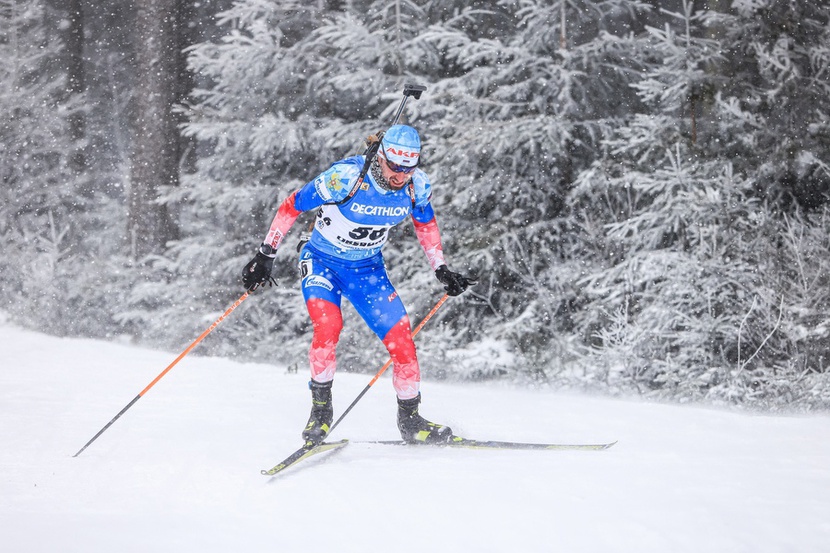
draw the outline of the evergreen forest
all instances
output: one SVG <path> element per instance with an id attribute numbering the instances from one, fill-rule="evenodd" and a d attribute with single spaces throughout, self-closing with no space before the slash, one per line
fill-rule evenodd
<path id="1" fill-rule="evenodd" d="M 418 128 L 449 268 L 479 277 L 476 287 L 449 301 L 416 339 L 424 378 L 483 381 L 765 409 L 828 409 L 830 403 L 830 242 L 830 5 L 811 0 L 0 0 L 0 319 L 55 335 L 93 337 L 180 352 L 244 293 L 240 271 L 256 252 L 281 201 L 339 159 L 361 153 L 367 136 L 389 126 L 407 82 L 428 87 L 420 99 L 407 102 L 402 121 Z M 296 243 L 312 217 L 302 215 L 278 252 L 273 275 L 278 285 L 256 291 L 199 346 L 197 353 L 306 368 L 311 331 L 299 284 Z M 416 323 L 443 294 L 408 221 L 395 229 L 384 252 L 388 273 Z M 338 356 L 339 370 L 375 374 L 387 352 L 348 304 Z"/>

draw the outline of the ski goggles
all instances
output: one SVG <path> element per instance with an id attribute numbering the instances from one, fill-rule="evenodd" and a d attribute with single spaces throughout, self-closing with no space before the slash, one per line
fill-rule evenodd
<path id="1" fill-rule="evenodd" d="M 385 162 L 391 171 L 398 173 L 410 174 L 417 168 L 418 164 L 414 166 L 407 166 L 399 165 L 390 161 L 387 159 L 385 159 Z"/>

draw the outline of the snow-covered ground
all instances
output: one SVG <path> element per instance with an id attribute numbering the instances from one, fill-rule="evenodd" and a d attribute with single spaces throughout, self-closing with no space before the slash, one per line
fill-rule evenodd
<path id="1" fill-rule="evenodd" d="M 7 552 L 91 553 L 162 552 L 554 552 L 825 552 L 830 548 L 830 416 L 760 416 L 696 407 L 665 405 L 516 389 L 497 385 L 423 384 L 423 414 L 469 437 L 529 441 L 581 442 L 620 441 L 611 450 L 595 452 L 458 450 L 356 444 L 273 479 L 259 474 L 296 448 L 310 406 L 305 374 L 288 374 L 283 367 L 188 356 L 77 458 L 71 456 L 175 358 L 175 354 L 87 340 L 54 338 L 1 325 L 0 342 L 0 547 Z M 394 393 L 386 376 L 370 390 L 331 438 L 396 439 Z M 341 374 L 335 382 L 335 409 L 344 409 L 368 382 L 368 376 Z"/>

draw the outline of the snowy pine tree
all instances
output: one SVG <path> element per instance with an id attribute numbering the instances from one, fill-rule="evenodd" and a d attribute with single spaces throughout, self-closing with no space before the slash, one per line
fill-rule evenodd
<path id="1" fill-rule="evenodd" d="M 763 116 L 741 98 L 751 98 L 761 79 L 727 79 L 729 72 L 753 67 L 748 58 L 730 59 L 722 53 L 738 50 L 739 44 L 710 38 L 728 18 L 716 12 L 696 11 L 691 1 L 684 0 L 682 12 L 669 14 L 676 23 L 650 29 L 658 61 L 635 86 L 649 110 L 637 115 L 606 142 L 607 157 L 581 175 L 575 197 L 596 220 L 587 228 L 609 232 L 607 239 L 596 233 L 592 241 L 593 269 L 582 281 L 586 302 L 576 318 L 592 351 L 587 363 L 606 369 L 589 377 L 602 379 L 604 384 L 686 399 L 708 398 L 773 403 L 797 393 L 789 388 L 783 395 L 781 384 L 801 379 L 795 366 L 820 371 L 796 360 L 799 340 L 789 331 L 791 314 L 804 312 L 803 298 L 791 303 L 795 290 L 815 291 L 825 264 L 803 262 L 804 248 L 823 250 L 824 244 L 802 239 L 814 235 L 807 220 L 799 215 L 780 220 L 782 206 L 776 185 L 757 171 L 758 166 L 735 154 L 737 148 L 749 146 L 746 124 Z M 783 256 L 800 261 L 801 283 L 780 263 Z M 827 393 L 826 383 L 818 385 L 819 395 Z M 776 156 L 765 147 L 770 162 L 774 165 Z M 764 52 L 757 44 L 752 51 Z"/>
<path id="2" fill-rule="evenodd" d="M 44 6 L 41 0 L 16 1 L 2 0 L 0 4 L 0 105 L 4 114 L 0 130 L 0 230 L 3 253 L 0 263 L 0 271 L 4 284 L 2 288 L 3 306 L 24 323 L 59 332 L 66 313 L 59 293 L 53 287 L 54 282 L 68 275 L 63 264 L 70 253 L 72 239 L 77 237 L 78 227 L 73 228 L 70 214 L 75 200 L 72 173 L 68 165 L 68 156 L 74 150 L 67 118 L 78 109 L 77 104 L 66 103 L 64 76 L 48 70 L 61 50 L 61 44 L 51 38 L 44 25 Z"/>
<path id="3" fill-rule="evenodd" d="M 660 396 L 774 403 L 792 401 L 820 404 L 828 398 L 824 353 L 826 222 L 827 11 L 824 7 L 760 0 L 698 4 L 688 0 L 667 3 L 618 0 L 463 2 L 366 1 L 302 3 L 240 0 L 217 18 L 223 37 L 190 49 L 190 65 L 200 84 L 186 107 L 185 133 L 198 141 L 196 170 L 163 197 L 178 209 L 182 238 L 153 263 L 154 278 L 132 288 L 129 308 L 119 318 L 155 341 L 179 345 L 195 335 L 242 292 L 239 277 L 282 199 L 336 160 L 361 151 L 364 136 L 387 126 L 406 81 L 429 86 L 423 100 L 409 103 L 404 119 L 418 128 L 424 141 L 424 167 L 434 182 L 433 200 L 451 268 L 480 275 L 481 285 L 448 304 L 418 347 L 425 373 L 481 379 L 502 374 L 557 383 L 635 390 Z M 308 327 L 296 273 L 295 230 L 278 254 L 275 273 L 280 286 L 257 294 L 208 345 L 214 352 L 240 352 L 304 365 Z M 390 274 L 415 321 L 431 307 L 441 292 L 408 225 L 400 226 L 384 254 Z M 363 325 L 347 323 L 340 366 L 372 371 L 384 354 Z"/>
<path id="4" fill-rule="evenodd" d="M 451 246 L 471 269 L 480 273 L 483 281 L 466 300 L 466 312 L 452 321 L 456 330 L 469 329 L 456 344 L 472 339 L 497 339 L 518 356 L 511 370 L 533 378 L 549 378 L 573 353 L 568 314 L 574 296 L 573 281 L 580 271 L 578 237 L 567 217 L 566 197 L 577 173 L 594 159 L 599 144 L 639 102 L 629 85 L 641 69 L 645 44 L 627 29 L 640 26 L 649 6 L 630 2 L 559 2 L 526 1 L 498 3 L 502 11 L 485 36 L 472 36 L 470 22 L 459 18 L 430 31 L 430 38 L 446 58 L 445 65 L 454 69 L 451 75 L 436 83 L 436 101 L 428 103 L 436 124 L 435 164 L 440 181 L 453 184 L 437 204 L 457 216 L 446 223 Z"/>

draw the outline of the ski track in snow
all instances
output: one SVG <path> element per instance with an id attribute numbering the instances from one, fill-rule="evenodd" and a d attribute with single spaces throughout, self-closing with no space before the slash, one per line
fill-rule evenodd
<path id="1" fill-rule="evenodd" d="M 79 456 L 71 457 L 175 358 L 174 354 L 91 340 L 57 338 L 0 325 L 0 467 L 0 542 L 8 552 L 333 552 L 707 552 L 823 552 L 830 548 L 830 416 L 774 416 L 520 389 L 496 384 L 449 384 L 424 381 L 422 412 L 429 419 L 450 424 L 458 435 L 482 439 L 572 443 L 620 441 L 608 451 L 488 451 L 354 444 L 303 464 L 273 479 L 259 475 L 297 448 L 310 405 L 306 373 L 288 374 L 284 367 L 189 355 Z M 358 440 L 396 439 L 394 391 L 385 375 L 358 404 L 331 437 Z M 358 395 L 372 375 L 337 374 L 334 391 L 336 417 Z"/>

